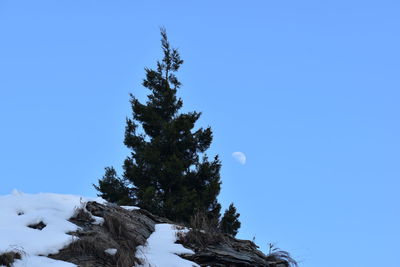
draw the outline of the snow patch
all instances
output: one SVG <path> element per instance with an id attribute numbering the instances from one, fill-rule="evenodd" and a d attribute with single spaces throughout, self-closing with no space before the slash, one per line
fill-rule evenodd
<path id="1" fill-rule="evenodd" d="M 121 208 L 123 208 L 129 211 L 133 210 L 137 210 L 141 208 L 134 206 L 121 206 Z"/>
<path id="2" fill-rule="evenodd" d="M 14 189 L 11 195 L 0 196 L 0 252 L 15 251 L 20 251 L 23 258 L 14 262 L 13 267 L 77 267 L 74 264 L 58 260 L 51 259 L 45 256 L 58 253 L 63 248 L 78 239 L 66 233 L 78 230 L 78 226 L 68 221 L 73 215 L 77 208 L 83 207 L 87 201 L 95 201 L 102 204 L 107 202 L 100 198 L 83 198 L 79 196 L 47 193 L 33 194 L 26 194 Z M 157 224 L 154 231 L 148 239 L 146 245 L 137 247 L 136 256 L 144 262 L 143 267 L 191 267 L 200 265 L 177 256 L 181 254 L 193 254 L 194 252 L 176 243 L 177 233 L 185 230 L 177 230 L 173 224 Z M 114 255 L 118 252 L 116 248 L 110 248 L 104 251 L 110 255 Z M 103 224 L 103 218 L 93 216 L 95 223 Z M 131 206 L 123 206 L 128 210 L 134 210 L 139 208 Z M 34 224 L 41 224 L 41 227 L 29 228 Z"/>
<path id="3" fill-rule="evenodd" d="M 92 215 L 92 217 L 94 220 L 92 223 L 92 224 L 101 225 L 104 223 L 104 218 Z"/>
<path id="4" fill-rule="evenodd" d="M 14 189 L 10 195 L 0 196 L 0 252 L 12 251 L 16 248 L 22 252 L 22 259 L 15 261 L 14 267 L 71 267 L 76 265 L 69 263 L 44 257 L 50 254 L 58 253 L 59 250 L 68 245 L 76 239 L 67 233 L 79 229 L 76 225 L 67 220 L 73 215 L 75 208 L 80 206 L 83 201 L 96 201 L 100 203 L 105 203 L 105 200 L 98 198 L 85 199 L 79 196 L 71 195 L 65 195 L 46 193 L 34 194 L 26 194 Z M 41 222 L 46 226 L 42 230 L 34 229 L 27 226 Z"/>
<path id="5" fill-rule="evenodd" d="M 109 248 L 104 251 L 104 252 L 110 255 L 115 255 L 117 253 L 117 249 L 113 248 Z"/>
<path id="6" fill-rule="evenodd" d="M 186 260 L 178 256 L 180 254 L 195 254 L 192 250 L 184 248 L 181 244 L 176 244 L 177 236 L 178 231 L 174 225 L 168 224 L 155 224 L 155 230 L 150 236 L 147 240 L 147 244 L 144 246 L 140 246 L 137 248 L 136 257 L 140 259 L 145 263 L 139 267 L 161 267 L 165 266 L 174 267 L 194 267 L 192 266 L 200 267 L 196 263 Z"/>

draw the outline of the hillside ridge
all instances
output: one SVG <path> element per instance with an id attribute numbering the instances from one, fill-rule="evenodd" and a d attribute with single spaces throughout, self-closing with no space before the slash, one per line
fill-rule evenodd
<path id="1" fill-rule="evenodd" d="M 264 255 L 252 241 L 240 240 L 228 235 L 215 236 L 205 243 L 193 242 L 193 238 L 184 238 L 195 234 L 196 239 L 207 240 L 205 231 L 191 232 L 188 228 L 161 217 L 152 214 L 146 210 L 135 207 L 123 207 L 106 202 L 101 199 L 85 199 L 78 196 L 50 194 L 39 194 L 33 195 L 21 193 L 16 191 L 12 195 L 0 196 L 0 216 L 7 219 L 0 222 L 0 233 L 4 237 L 0 242 L 0 266 L 55 267 L 71 267 L 75 266 L 88 267 L 125 267 L 138 266 L 145 267 L 156 266 L 160 267 L 177 266 L 181 267 L 204 266 L 213 266 L 217 267 L 228 266 L 236 267 L 247 266 L 287 267 L 291 265 L 290 257 L 285 259 L 285 255 Z M 2 262 L 2 255 L 10 255 L 6 253 L 16 253 L 14 258 L 7 258 L 9 262 Z"/>

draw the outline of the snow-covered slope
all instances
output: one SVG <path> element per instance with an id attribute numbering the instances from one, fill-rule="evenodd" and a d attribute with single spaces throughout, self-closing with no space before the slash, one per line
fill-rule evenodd
<path id="1" fill-rule="evenodd" d="M 72 267 L 77 265 L 66 262 L 48 258 L 47 255 L 57 253 L 58 251 L 74 241 L 74 237 L 66 233 L 77 230 L 79 227 L 67 220 L 71 218 L 76 208 L 80 207 L 87 201 L 93 201 L 104 203 L 105 201 L 99 198 L 83 198 L 79 196 L 54 194 L 25 194 L 14 190 L 11 195 L 0 196 L 0 254 L 10 251 L 21 251 L 22 259 L 15 261 L 13 267 Z M 176 254 L 193 252 L 176 243 L 176 230 L 174 226 L 169 224 L 158 224 L 154 233 L 150 236 L 146 245 L 138 248 L 136 256 L 143 259 L 143 266 L 190 267 L 199 265 L 181 258 Z M 33 227 L 39 223 L 43 223 L 41 227 Z"/>

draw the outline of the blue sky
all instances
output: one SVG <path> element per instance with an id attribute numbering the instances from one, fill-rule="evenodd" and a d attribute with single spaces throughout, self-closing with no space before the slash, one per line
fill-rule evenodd
<path id="1" fill-rule="evenodd" d="M 129 92 L 144 100 L 148 92 L 140 85 L 144 75 L 144 67 L 152 67 L 161 56 L 159 26 L 166 26 L 172 44 L 179 48 L 185 62 L 179 74 L 183 86 L 179 94 L 184 99 L 184 111 L 196 110 L 204 112 L 198 126 L 211 126 L 214 132 L 214 141 L 208 155 L 219 154 L 223 162 L 221 202 L 226 207 L 233 201 L 241 214 L 242 227 L 239 237 L 253 239 L 265 250 L 269 241 L 292 253 L 303 267 L 367 267 L 378 266 L 397 267 L 394 258 L 400 248 L 400 181 L 400 123 L 400 78 L 400 4 L 396 1 L 109 1 L 102 0 L 80 1 L 13 1 L 1 0 L 0 5 L 0 168 L 0 194 L 7 194 L 14 188 L 30 193 L 51 192 L 93 196 L 97 194 L 90 185 L 102 176 L 104 167 L 114 165 L 119 171 L 128 151 L 122 144 L 126 116 L 130 116 Z M 245 165 L 240 164 L 231 156 L 234 151 L 242 151 L 248 157 Z"/>

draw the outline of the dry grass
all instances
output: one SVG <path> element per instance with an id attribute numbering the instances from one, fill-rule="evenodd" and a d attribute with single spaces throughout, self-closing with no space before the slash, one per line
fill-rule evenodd
<path id="1" fill-rule="evenodd" d="M 92 216 L 86 209 L 84 204 L 83 204 L 80 206 L 75 208 L 72 217 L 69 219 L 73 221 L 88 222 L 93 222 L 95 221 Z"/>
<path id="2" fill-rule="evenodd" d="M 72 243 L 57 255 L 53 255 L 54 258 L 63 260 L 72 259 L 75 264 L 84 262 L 90 265 L 82 265 L 84 266 L 131 267 L 140 262 L 135 256 L 136 247 L 139 245 L 135 237 L 130 234 L 127 224 L 123 217 L 108 215 L 103 216 L 104 222 L 101 226 L 93 226 L 100 232 L 91 232 L 95 235 L 81 235 L 82 233 L 78 232 L 73 234 L 81 237 Z M 91 228 L 91 224 L 94 220 L 90 212 L 88 212 L 84 203 L 81 206 L 76 208 L 70 220 L 78 225 Z M 105 252 L 105 250 L 111 248 L 116 248 L 118 252 L 114 255 L 111 255 Z"/>
<path id="3" fill-rule="evenodd" d="M 291 267 L 297 267 L 298 265 L 297 261 L 294 259 L 292 257 L 289 252 L 278 249 L 280 248 L 275 247 L 275 245 L 270 243 L 269 246 L 269 254 L 267 255 L 267 259 L 268 261 L 279 262 L 285 262 Z"/>
<path id="4" fill-rule="evenodd" d="M 205 212 L 198 212 L 191 218 L 189 228 L 191 229 L 186 233 L 178 232 L 178 241 L 183 244 L 189 244 L 194 245 L 198 247 L 204 248 L 210 245 L 215 244 L 222 242 L 226 237 L 219 231 L 217 222 L 209 218 Z"/>
<path id="5" fill-rule="evenodd" d="M 136 266 L 137 263 L 141 263 L 140 262 L 134 255 L 136 255 L 131 251 L 121 250 L 123 251 L 118 251 L 116 255 L 115 254 L 116 260 L 115 266 L 120 267 L 127 267 Z"/>
<path id="6" fill-rule="evenodd" d="M 28 225 L 28 227 L 34 229 L 41 230 L 46 227 L 46 224 L 41 221 L 39 223 L 33 224 Z"/>
<path id="7" fill-rule="evenodd" d="M 66 250 L 71 254 L 74 255 L 86 255 L 92 257 L 96 259 L 102 259 L 106 261 L 110 256 L 103 251 L 108 248 L 104 246 L 104 241 L 100 239 L 93 237 L 84 237 L 73 242 L 68 246 Z"/>
<path id="8" fill-rule="evenodd" d="M 129 237 L 128 235 L 127 237 L 128 231 L 128 229 L 126 224 L 121 217 L 119 217 L 111 215 L 108 215 L 104 216 L 104 223 L 103 225 L 111 235 L 111 236 L 124 239 Z"/>
<path id="9" fill-rule="evenodd" d="M 135 257 L 136 248 L 141 244 L 137 240 L 135 236 L 131 234 L 124 219 L 120 217 L 110 215 L 106 215 L 104 218 L 104 226 L 105 228 L 120 246 L 116 255 L 117 259 L 116 266 L 121 267 L 129 266 L 133 266 L 140 261 Z"/>
<path id="10" fill-rule="evenodd" d="M 134 250 L 128 249 L 122 247 L 116 246 L 118 252 L 114 255 L 111 255 L 105 252 L 106 249 L 110 248 L 109 242 L 101 238 L 89 236 L 86 236 L 82 238 L 73 242 L 66 248 L 61 251 L 57 258 L 62 260 L 71 259 L 77 259 L 76 264 L 81 263 L 83 259 L 86 263 L 91 262 L 88 266 L 103 266 L 124 267 L 128 267 L 135 266 L 135 264 L 140 262 L 134 257 L 135 253 Z"/>
<path id="11" fill-rule="evenodd" d="M 0 254 L 0 266 L 2 266 L 11 267 L 13 264 L 15 260 L 20 259 L 23 257 L 21 256 L 25 253 L 21 250 L 16 250 L 12 251 L 9 251 L 1 253 Z"/>

